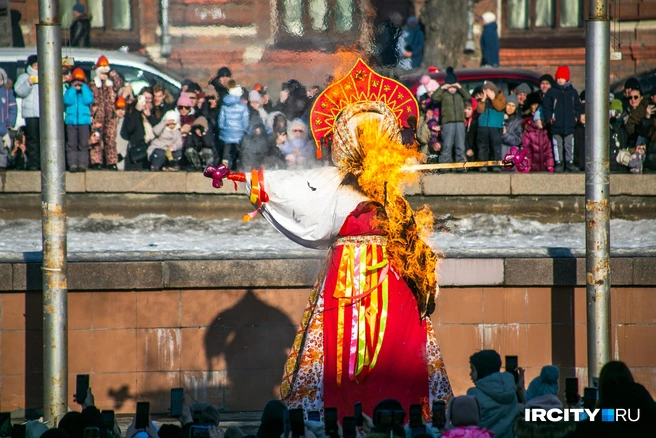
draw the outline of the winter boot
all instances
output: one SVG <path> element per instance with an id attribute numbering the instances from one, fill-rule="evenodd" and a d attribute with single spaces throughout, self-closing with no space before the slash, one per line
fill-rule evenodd
<path id="1" fill-rule="evenodd" d="M 563 172 L 564 170 L 564 166 L 563 162 L 557 161 L 555 167 L 555 172 Z"/>

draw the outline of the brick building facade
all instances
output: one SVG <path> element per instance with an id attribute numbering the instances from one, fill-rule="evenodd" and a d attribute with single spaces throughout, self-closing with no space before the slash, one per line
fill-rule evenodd
<path id="1" fill-rule="evenodd" d="M 160 56 L 161 28 L 161 0 L 81 0 L 94 16 L 93 45 L 110 48 L 128 46 L 131 51 L 146 51 L 156 60 L 192 79 L 204 81 L 222 65 L 229 65 L 239 79 L 246 84 L 262 81 L 273 85 L 295 76 L 307 83 L 323 83 L 328 75 L 340 73 L 359 56 L 368 54 L 375 27 L 394 10 L 406 17 L 416 12 L 420 16 L 424 0 L 170 0 L 171 55 L 165 59 Z M 491 9 L 497 14 L 501 37 L 501 66 L 518 67 L 553 73 L 560 63 L 571 66 L 573 83 L 580 89 L 584 84 L 585 40 L 585 20 L 588 14 L 586 1 L 479 0 L 474 2 L 475 21 L 474 36 L 477 46 L 481 28 L 480 14 Z M 611 80 L 656 67 L 656 0 L 614 0 L 609 3 L 613 49 L 622 52 L 622 61 L 611 61 Z M 19 10 L 23 17 L 21 24 L 28 45 L 36 45 L 35 25 L 38 20 L 37 1 L 11 0 L 11 8 Z M 60 0 L 64 36 L 71 17 L 70 9 L 75 0 Z M 480 54 L 463 55 L 463 66 L 479 65 Z"/>

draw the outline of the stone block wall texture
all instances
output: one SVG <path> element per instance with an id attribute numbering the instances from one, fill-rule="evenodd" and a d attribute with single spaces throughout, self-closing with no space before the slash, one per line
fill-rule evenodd
<path id="1" fill-rule="evenodd" d="M 308 288 L 256 289 L 202 289 L 78 292 L 69 292 L 69 397 L 72 409 L 80 408 L 72 402 L 76 373 L 89 373 L 97 406 L 123 413 L 134 412 L 137 401 L 150 401 L 152 413 L 167 412 L 171 387 L 184 387 L 194 399 L 210 401 L 228 411 L 257 411 L 277 395 L 283 366 L 308 297 Z M 561 389 L 567 376 L 578 376 L 582 388 L 586 380 L 586 325 L 585 288 L 571 287 L 467 287 L 441 289 L 433 319 L 449 376 L 456 394 L 463 394 L 470 385 L 468 357 L 476 350 L 497 349 L 501 356 L 518 355 L 520 366 L 526 368 L 527 383 L 538 374 L 542 365 L 555 364 L 561 368 Z M 39 407 L 42 399 L 42 325 L 40 291 L 0 292 L 0 411 Z M 652 394 L 656 392 L 656 287 L 619 287 L 612 289 L 612 356 L 628 363 L 636 377 Z"/>

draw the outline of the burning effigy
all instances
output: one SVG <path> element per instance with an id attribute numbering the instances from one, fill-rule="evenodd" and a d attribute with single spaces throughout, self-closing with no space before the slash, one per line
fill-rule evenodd
<path id="1" fill-rule="evenodd" d="M 401 84 L 370 69 L 361 59 L 347 74 L 331 85 L 316 99 L 310 115 L 310 123 L 319 158 L 329 154 L 331 164 L 310 169 L 276 170 L 255 169 L 248 173 L 235 173 L 223 166 L 208 166 L 204 174 L 213 179 L 214 187 L 221 187 L 224 179 L 243 182 L 255 210 L 244 219 L 249 220 L 259 213 L 284 235 L 304 247 L 329 250 L 324 266 L 312 290 L 283 373 L 280 398 L 291 408 L 303 408 L 307 411 L 322 411 L 324 407 L 336 407 L 340 413 L 352 412 L 354 403 L 361 402 L 364 413 L 371 415 L 376 404 L 383 399 L 394 398 L 404 406 L 420 403 L 427 419 L 434 401 L 447 401 L 453 395 L 430 318 L 434 310 L 438 290 L 436 268 L 440 257 L 425 243 L 433 228 L 433 216 L 427 206 L 415 212 L 403 196 L 403 187 L 417 179 L 416 173 L 407 171 L 408 166 L 421 160 L 420 154 L 401 143 L 401 129 L 408 116 L 418 116 L 418 105 L 410 91 Z"/>

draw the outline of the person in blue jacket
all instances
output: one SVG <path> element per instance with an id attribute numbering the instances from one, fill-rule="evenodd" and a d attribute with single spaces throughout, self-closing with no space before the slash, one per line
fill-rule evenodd
<path id="1" fill-rule="evenodd" d="M 250 114 L 248 108 L 241 100 L 242 88 L 236 84 L 234 80 L 228 81 L 228 94 L 224 97 L 218 119 L 218 124 L 220 132 L 219 137 L 228 151 L 229 161 L 228 167 L 232 170 L 236 170 L 238 166 L 239 152 L 240 145 L 245 133 L 249 127 Z"/>
<path id="2" fill-rule="evenodd" d="M 82 69 L 77 68 L 73 70 L 71 77 L 71 86 L 64 92 L 63 101 L 65 108 L 65 122 L 68 140 L 66 147 L 66 154 L 70 172 L 85 172 L 89 165 L 89 144 L 91 120 L 91 106 L 95 100 L 92 92 L 86 83 L 86 76 Z"/>

